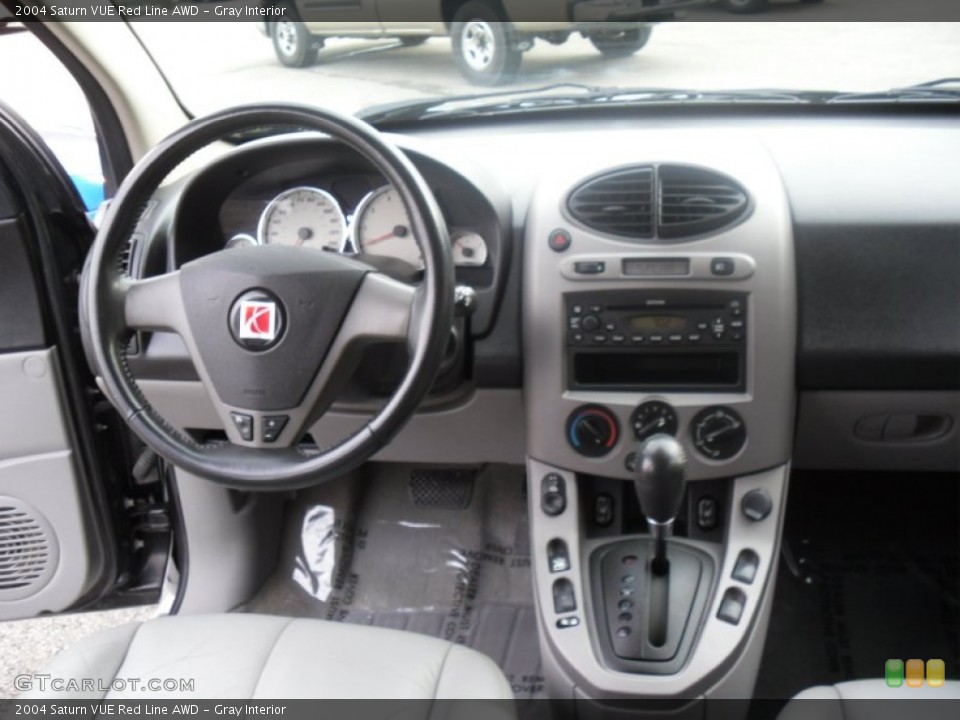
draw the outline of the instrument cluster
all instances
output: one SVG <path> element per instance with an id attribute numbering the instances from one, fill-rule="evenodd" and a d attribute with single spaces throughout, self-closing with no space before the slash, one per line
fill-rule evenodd
<path id="1" fill-rule="evenodd" d="M 226 242 L 226 247 L 262 244 L 284 244 L 347 254 L 383 256 L 402 261 L 418 270 L 424 268 L 420 247 L 413 233 L 410 218 L 399 195 L 391 185 L 383 185 L 365 194 L 354 208 L 346 207 L 329 191 L 309 185 L 298 185 L 284 190 L 270 200 L 259 216 L 255 232 L 235 232 Z M 482 267 L 487 263 L 489 254 L 486 240 L 474 229 L 451 227 L 450 234 L 455 265 L 459 267 Z"/>

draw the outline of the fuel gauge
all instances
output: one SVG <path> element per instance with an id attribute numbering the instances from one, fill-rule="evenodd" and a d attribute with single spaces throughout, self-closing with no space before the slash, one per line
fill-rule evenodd
<path id="1" fill-rule="evenodd" d="M 230 249 L 240 247 L 246 247 L 255 246 L 259 244 L 257 240 L 251 235 L 244 233 L 239 233 L 232 236 L 225 244 L 225 249 Z"/>
<path id="2" fill-rule="evenodd" d="M 451 239 L 453 251 L 453 258 L 455 266 L 481 266 L 485 264 L 488 254 L 486 242 L 477 232 L 461 231 L 453 234 Z"/>

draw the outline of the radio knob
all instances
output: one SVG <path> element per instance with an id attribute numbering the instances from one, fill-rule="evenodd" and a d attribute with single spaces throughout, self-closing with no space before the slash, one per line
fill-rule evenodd
<path id="1" fill-rule="evenodd" d="M 601 321 L 596 315 L 587 315 L 582 319 L 581 324 L 582 329 L 587 332 L 593 332 L 597 330 L 601 327 Z"/>

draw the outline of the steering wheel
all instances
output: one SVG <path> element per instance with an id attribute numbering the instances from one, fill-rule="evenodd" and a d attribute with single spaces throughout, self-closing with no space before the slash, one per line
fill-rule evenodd
<path id="1" fill-rule="evenodd" d="M 83 281 L 84 340 L 106 394 L 133 431 L 154 451 L 176 466 L 206 478 L 240 489 L 293 489 L 335 478 L 357 467 L 386 445 L 414 412 L 438 373 L 453 321 L 454 273 L 449 239 L 443 217 L 427 185 L 410 161 L 371 127 L 349 117 L 312 107 L 286 104 L 242 106 L 192 121 L 156 146 L 129 174 L 113 201 L 95 240 Z M 356 259 L 308 248 L 269 245 L 222 250 L 193 261 L 165 275 L 143 279 L 128 278 L 119 260 L 146 203 L 169 173 L 193 153 L 230 134 L 271 125 L 319 131 L 349 146 L 373 164 L 397 191 L 407 211 L 423 255 L 424 278 L 417 288 L 395 280 Z M 200 444 L 167 423 L 146 400 L 128 366 L 127 349 L 132 331 L 172 331 L 180 335 L 226 431 L 228 442 Z M 406 341 L 409 361 L 404 376 L 391 397 L 361 428 L 330 448 L 306 448 L 299 442 L 310 426 L 330 407 L 366 345 L 387 340 Z"/>

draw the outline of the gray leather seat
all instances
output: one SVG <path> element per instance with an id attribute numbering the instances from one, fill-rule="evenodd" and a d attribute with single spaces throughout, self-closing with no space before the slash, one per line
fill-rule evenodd
<path id="1" fill-rule="evenodd" d="M 793 698 L 778 715 L 778 720 L 893 720 L 908 717 L 912 720 L 954 720 L 957 716 L 957 702 L 960 698 L 960 681 L 946 681 L 942 687 L 929 687 L 909 688 L 905 684 L 897 688 L 887 687 L 885 680 L 852 681 L 829 686 L 818 686 L 806 689 Z M 889 702 L 916 700 L 943 700 L 944 702 L 914 702 Z"/>
<path id="2" fill-rule="evenodd" d="M 53 678 L 93 680 L 89 687 L 30 693 L 23 697 L 67 699 L 181 698 L 290 699 L 305 698 L 512 699 L 509 682 L 491 659 L 473 650 L 438 639 L 396 630 L 323 621 L 230 613 L 226 615 L 164 617 L 142 623 L 129 624 L 95 634 L 64 650 L 45 671 Z M 193 691 L 144 691 L 113 682 L 130 678 L 194 680 Z"/>

